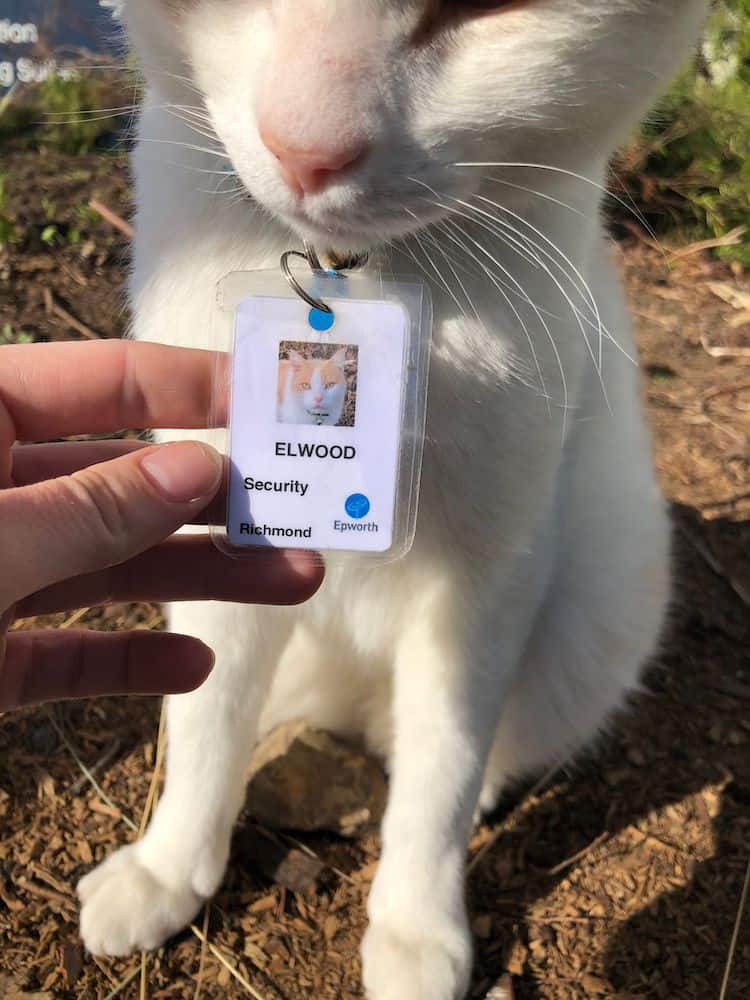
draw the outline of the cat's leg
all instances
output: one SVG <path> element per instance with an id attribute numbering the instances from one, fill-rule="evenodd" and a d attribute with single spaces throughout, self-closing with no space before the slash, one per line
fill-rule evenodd
<path id="1" fill-rule="evenodd" d="M 277 726 L 290 721 L 303 719 L 313 727 L 351 738 L 357 733 L 354 724 L 356 716 L 355 706 L 362 697 L 361 671 L 352 669 L 355 655 L 348 637 L 334 632 L 329 628 L 325 636 L 311 622 L 298 622 L 280 661 L 260 720 L 260 735 L 264 735 Z"/>
<path id="2" fill-rule="evenodd" d="M 473 960 L 464 899 L 464 877 L 467 843 L 485 762 L 500 711 L 504 686 L 502 665 L 488 661 L 488 652 L 499 660 L 512 664 L 523 643 L 524 624 L 520 624 L 517 634 L 510 619 L 500 624 L 508 629 L 502 647 L 466 607 L 463 614 L 451 608 L 413 615 L 416 621 L 399 641 L 395 666 L 393 705 L 394 734 L 389 801 L 383 824 L 382 857 L 368 903 L 370 924 L 363 943 L 364 980 L 369 1000 L 458 1000 L 465 995 Z"/>
<path id="3" fill-rule="evenodd" d="M 170 629 L 199 636 L 216 650 L 216 667 L 207 682 L 195 693 L 169 698 L 167 724 L 168 742 L 166 787 L 145 838 L 118 851 L 81 881 L 78 890 L 82 902 L 81 929 L 86 947 L 95 954 L 124 955 L 138 949 L 153 949 L 188 923 L 219 886 L 227 862 L 233 825 L 243 802 L 246 766 L 256 737 L 258 716 L 276 663 L 288 635 L 288 619 L 280 609 L 253 610 L 241 605 L 176 605 L 171 609 Z"/>
<path id="4" fill-rule="evenodd" d="M 306 622 L 299 623 L 281 658 L 260 722 L 260 734 L 264 735 L 276 726 L 291 720 L 304 719 L 312 726 L 353 742 L 363 741 L 370 753 L 383 759 L 387 757 L 391 744 L 391 662 L 385 656 L 381 659 L 354 647 L 348 634 L 332 630 L 330 623 L 323 632 Z"/>
<path id="5" fill-rule="evenodd" d="M 640 461 L 608 481 L 606 455 L 596 456 L 596 440 L 584 439 L 573 475 L 570 500 L 563 508 L 559 530 L 561 550 L 553 576 L 505 702 L 488 763 L 479 802 L 481 812 L 491 812 L 509 779 L 523 777 L 563 762 L 602 731 L 613 712 L 624 704 L 628 692 L 637 689 L 642 666 L 658 645 L 670 592 L 669 551 L 670 530 L 665 508 L 652 480 L 650 453 L 644 445 Z M 626 447 L 610 449 L 621 463 Z M 598 462 L 598 475 L 590 468 L 590 462 Z"/>

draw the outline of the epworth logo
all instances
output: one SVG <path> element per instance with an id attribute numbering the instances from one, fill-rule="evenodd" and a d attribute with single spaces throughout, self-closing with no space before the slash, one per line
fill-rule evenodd
<path id="1" fill-rule="evenodd" d="M 39 82 L 58 72 L 61 67 L 75 60 L 117 51 L 117 27 L 112 14 L 121 0 L 0 0 L 0 92 L 15 86 Z"/>

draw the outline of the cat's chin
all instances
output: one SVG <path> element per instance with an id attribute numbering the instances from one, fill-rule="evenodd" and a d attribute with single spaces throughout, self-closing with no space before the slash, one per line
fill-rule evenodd
<path id="1" fill-rule="evenodd" d="M 333 251 L 340 257 L 364 255 L 371 253 L 391 241 L 397 241 L 425 228 L 439 216 L 437 212 L 426 218 L 419 218 L 413 213 L 408 217 L 385 214 L 366 221 L 348 223 L 346 219 L 333 214 L 329 217 L 312 218 L 303 211 L 296 213 L 279 213 L 281 220 L 287 225 L 303 240 L 312 244 L 320 250 Z"/>
<path id="2" fill-rule="evenodd" d="M 303 202 L 269 196 L 267 192 L 260 194 L 249 189 L 252 199 L 302 240 L 311 243 L 320 251 L 334 250 L 338 256 L 353 256 L 371 253 L 389 242 L 402 240 L 429 227 L 449 214 L 441 205 L 426 206 L 423 199 L 410 200 L 407 196 L 398 196 L 397 207 L 378 201 L 373 194 L 369 204 L 366 196 L 358 197 L 347 203 L 326 203 L 314 198 Z M 462 188 L 460 193 L 468 195 Z"/>
<path id="3" fill-rule="evenodd" d="M 295 220 L 291 226 L 301 239 L 312 244 L 321 251 L 332 252 L 341 257 L 368 255 L 384 242 L 384 235 L 382 230 L 377 233 L 364 230 L 350 229 L 344 226 L 324 226 L 304 221 Z"/>

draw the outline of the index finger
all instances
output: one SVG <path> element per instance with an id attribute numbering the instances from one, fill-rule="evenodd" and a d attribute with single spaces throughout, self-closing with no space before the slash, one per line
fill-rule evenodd
<path id="1" fill-rule="evenodd" d="M 37 441 L 87 433 L 110 433 L 123 428 L 207 428 L 214 407 L 217 411 L 216 423 L 224 423 L 224 400 L 212 400 L 217 365 L 222 366 L 227 357 L 215 352 L 127 341 L 113 340 L 81 343 L 76 342 L 3 346 L 0 358 L 0 447 L 7 448 L 16 440 Z"/>

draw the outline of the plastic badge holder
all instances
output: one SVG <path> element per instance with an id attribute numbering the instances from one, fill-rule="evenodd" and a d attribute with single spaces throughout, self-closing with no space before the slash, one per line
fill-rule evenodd
<path id="1" fill-rule="evenodd" d="M 226 517 L 209 527 L 214 543 L 223 551 L 234 556 L 256 555 L 277 548 L 312 549 L 325 555 L 325 561 L 354 560 L 376 564 L 395 560 L 407 554 L 414 540 L 425 429 L 432 308 L 428 287 L 416 280 L 386 280 L 374 273 L 294 272 L 294 276 L 314 300 L 322 300 L 332 312 L 324 312 L 305 303 L 280 271 L 235 272 L 218 284 L 214 322 L 214 345 L 231 359 L 216 364 L 213 425 L 227 424 Z"/>

